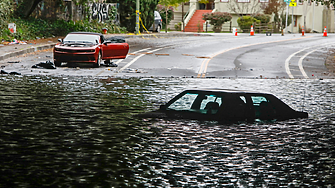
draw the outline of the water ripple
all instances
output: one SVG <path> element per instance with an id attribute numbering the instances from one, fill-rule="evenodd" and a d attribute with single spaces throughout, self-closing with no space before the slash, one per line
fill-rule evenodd
<path id="1" fill-rule="evenodd" d="M 0 76 L 0 174 L 1 178 L 0 187 L 254 187 L 330 187 L 335 184 L 335 117 L 334 80 L 260 80 L 194 79 L 168 78 L 111 78 L 73 77 Z M 289 105 L 298 110 L 303 109 L 310 114 L 310 118 L 275 122 L 263 122 L 227 124 L 220 124 L 214 121 L 198 121 L 137 119 L 131 115 L 157 108 L 184 89 L 195 88 L 209 88 L 207 87 L 249 90 L 273 93 Z"/>

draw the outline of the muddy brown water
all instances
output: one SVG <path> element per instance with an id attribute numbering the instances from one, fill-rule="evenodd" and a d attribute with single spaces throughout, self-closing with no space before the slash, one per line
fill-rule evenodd
<path id="1" fill-rule="evenodd" d="M 335 105 L 334 80 L 271 80 L 251 79 L 241 80 L 219 79 L 146 78 L 123 78 L 62 77 L 24 76 L 0 76 L 0 187 L 332 187 L 335 183 Z M 264 122 L 223 124 L 213 121 L 164 120 L 138 119 L 132 115 L 155 109 L 184 89 L 204 87 L 238 89 L 271 92 L 295 109 L 302 109 L 310 114 L 310 118 L 273 122 Z"/>

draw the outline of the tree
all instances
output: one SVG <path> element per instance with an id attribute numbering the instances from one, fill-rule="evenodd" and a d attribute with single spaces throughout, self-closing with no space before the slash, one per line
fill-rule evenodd
<path id="1" fill-rule="evenodd" d="M 15 14 L 19 17 L 24 18 L 28 18 L 35 9 L 36 7 L 42 0 L 21 0 L 19 1 L 18 2 L 18 6 L 15 12 Z"/>
<path id="2" fill-rule="evenodd" d="M 121 26 L 127 28 L 127 31 L 132 32 L 136 31 L 135 30 L 136 22 L 136 0 L 114 0 L 113 2 L 119 3 L 120 4 L 119 8 L 120 18 L 120 22 Z M 140 0 L 140 16 L 143 23 L 146 27 L 151 26 L 151 25 L 154 21 L 154 10 L 155 10 L 159 0 Z M 141 28 L 141 23 L 140 26 Z"/>
<path id="3" fill-rule="evenodd" d="M 281 25 L 280 17 L 279 16 L 281 11 L 283 11 L 286 6 L 286 2 L 285 4 L 283 0 L 269 0 L 269 3 L 263 4 L 263 6 L 261 6 L 264 12 L 264 14 L 270 14 L 268 15 L 274 14 L 274 19 L 275 23 L 274 28 L 275 32 L 277 32 Z"/>
<path id="4" fill-rule="evenodd" d="M 0 37 L 2 33 L 2 32 L 7 29 L 6 26 L 7 28 L 8 21 L 12 12 L 12 1 L 10 0 L 2 0 L 0 3 Z"/>
<path id="5" fill-rule="evenodd" d="M 167 16 L 168 14 L 167 12 L 170 7 L 177 7 L 179 4 L 184 3 L 190 1 L 188 0 L 160 0 L 159 3 L 160 4 L 164 6 L 165 6 L 166 14 L 165 13 L 166 17 L 166 24 L 165 31 L 167 34 L 167 28 L 168 20 Z"/>
<path id="6" fill-rule="evenodd" d="M 228 4 L 228 8 L 235 14 L 241 16 L 239 17 L 246 15 L 254 15 L 261 12 L 262 10 L 260 7 L 261 4 L 259 0 L 252 0 L 248 3 L 240 3 L 243 1 L 233 0 L 229 0 L 227 6 Z"/>
<path id="7" fill-rule="evenodd" d="M 329 8 L 334 7 L 335 3 L 335 0 L 312 0 L 312 2 L 315 1 L 317 2 L 321 2 L 322 5 L 326 5 L 328 9 Z"/>

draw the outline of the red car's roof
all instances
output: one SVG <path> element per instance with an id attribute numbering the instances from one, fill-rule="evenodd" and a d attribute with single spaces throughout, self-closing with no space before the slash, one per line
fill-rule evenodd
<path id="1" fill-rule="evenodd" d="M 102 36 L 104 35 L 100 33 L 88 32 L 72 32 L 67 34 L 86 34 L 97 35 Z"/>

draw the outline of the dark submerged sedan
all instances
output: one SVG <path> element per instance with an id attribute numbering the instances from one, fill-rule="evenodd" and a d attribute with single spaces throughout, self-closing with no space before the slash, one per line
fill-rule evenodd
<path id="1" fill-rule="evenodd" d="M 129 49 L 129 45 L 125 42 L 125 38 L 121 36 L 112 37 L 107 40 L 101 33 L 81 32 L 72 32 L 67 35 L 63 40 L 59 39 L 59 43 L 55 46 L 53 51 L 54 55 L 54 64 L 60 67 L 62 62 L 71 63 L 89 63 L 95 67 L 99 67 L 104 59 L 108 64 L 113 59 L 125 59 L 128 53 Z"/>
<path id="2" fill-rule="evenodd" d="M 138 115 L 139 117 L 150 118 L 194 119 L 201 120 L 233 121 L 253 121 L 257 119 L 264 120 L 282 120 L 300 118 L 308 118 L 308 113 L 296 111 L 280 100 L 272 94 L 222 89 L 214 89 L 212 90 L 187 90 L 182 92 L 171 100 L 165 105 L 161 105 L 159 110 Z"/>

